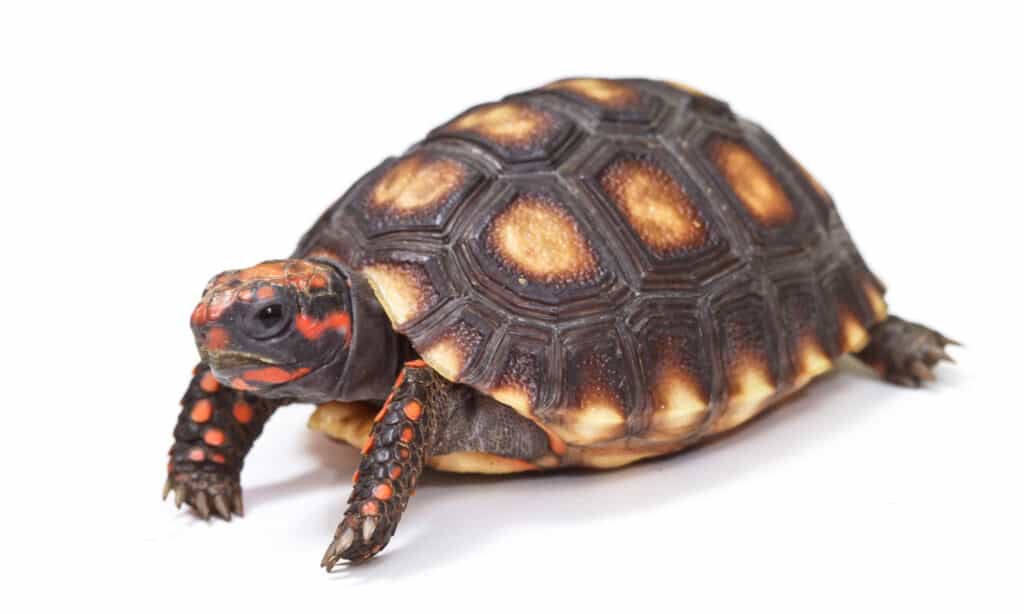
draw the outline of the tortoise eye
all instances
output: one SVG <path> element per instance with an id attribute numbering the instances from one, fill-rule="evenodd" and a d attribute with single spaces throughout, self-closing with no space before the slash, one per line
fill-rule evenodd
<path id="1" fill-rule="evenodd" d="M 257 314 L 257 319 L 265 328 L 270 329 L 275 327 L 280 322 L 283 317 L 283 308 L 280 304 L 274 303 L 275 304 L 268 305 L 259 310 Z"/>
<path id="2" fill-rule="evenodd" d="M 255 339 L 268 339 L 286 330 L 290 322 L 290 311 L 284 303 L 276 301 L 270 301 L 252 306 L 243 323 L 243 329 L 247 335 Z"/>

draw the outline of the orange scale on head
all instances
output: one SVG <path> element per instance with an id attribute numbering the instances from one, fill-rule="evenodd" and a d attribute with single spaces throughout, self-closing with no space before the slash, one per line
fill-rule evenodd
<path id="1" fill-rule="evenodd" d="M 206 303 L 204 302 L 196 306 L 191 315 L 190 321 L 193 326 L 202 326 L 208 321 L 208 309 Z"/>
<path id="2" fill-rule="evenodd" d="M 247 383 L 240 377 L 237 377 L 232 379 L 230 384 L 233 389 L 240 390 L 252 390 L 254 387 Z"/>
<path id="3" fill-rule="evenodd" d="M 270 299 L 276 295 L 276 290 L 272 286 L 268 286 L 264 285 L 259 287 L 256 292 L 256 298 L 263 300 Z"/>
<path id="4" fill-rule="evenodd" d="M 205 347 L 210 350 L 222 350 L 226 348 L 230 340 L 230 334 L 226 329 L 220 326 L 213 327 L 207 332 L 205 340 Z"/>
<path id="5" fill-rule="evenodd" d="M 239 300 L 246 302 L 252 301 L 255 295 L 255 291 L 251 288 L 247 288 L 239 292 L 238 297 Z"/>

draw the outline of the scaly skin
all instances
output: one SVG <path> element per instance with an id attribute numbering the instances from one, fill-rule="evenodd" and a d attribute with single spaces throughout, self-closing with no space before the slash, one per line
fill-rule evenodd
<path id="1" fill-rule="evenodd" d="M 263 399 L 222 385 L 213 376 L 208 366 L 202 363 L 196 367 L 191 383 L 181 402 L 182 408 L 174 433 L 175 441 L 169 452 L 168 476 L 164 488 L 164 499 L 173 490 L 176 506 L 187 503 L 205 520 L 213 513 L 229 521 L 232 513 L 241 516 L 244 511 L 239 477 L 246 455 L 266 422 L 282 401 Z"/>
<path id="2" fill-rule="evenodd" d="M 925 326 L 893 316 L 871 328 L 871 336 L 869 344 L 856 356 L 873 368 L 885 379 L 896 384 L 909 387 L 920 387 L 924 381 L 930 382 L 935 380 L 933 369 L 939 361 L 954 361 L 945 351 L 945 346 L 960 344 Z"/>
<path id="3" fill-rule="evenodd" d="M 321 565 L 329 571 L 343 558 L 355 562 L 366 560 L 385 547 L 393 535 L 437 437 L 442 430 L 455 400 L 448 394 L 449 384 L 421 361 L 408 362 L 397 379 L 392 393 L 375 419 L 371 433 L 362 451 L 362 460 L 353 478 L 354 486 L 346 513 L 325 553 Z"/>

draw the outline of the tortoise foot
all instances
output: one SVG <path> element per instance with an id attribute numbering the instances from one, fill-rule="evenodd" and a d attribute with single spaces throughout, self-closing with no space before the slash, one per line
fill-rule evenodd
<path id="1" fill-rule="evenodd" d="M 946 346 L 960 344 L 927 327 L 893 316 L 871 329 L 871 341 L 858 355 L 860 359 L 875 369 L 884 379 L 895 384 L 908 387 L 919 387 L 925 382 L 935 381 L 934 367 L 941 361 L 956 362 L 946 351 Z"/>
<path id="2" fill-rule="evenodd" d="M 362 562 L 372 557 L 385 546 L 393 535 L 396 524 L 391 522 L 387 515 L 380 514 L 378 510 L 365 510 L 372 513 L 367 514 L 349 511 L 336 530 L 334 539 L 328 547 L 320 565 L 330 572 L 341 559 L 353 562 Z"/>
<path id="3" fill-rule="evenodd" d="M 165 483 L 163 493 L 164 500 L 173 491 L 175 504 L 179 509 L 182 503 L 187 503 L 202 519 L 208 519 L 212 515 L 216 515 L 230 522 L 233 514 L 241 517 L 244 513 L 241 489 L 237 475 L 199 471 L 171 473 Z"/>

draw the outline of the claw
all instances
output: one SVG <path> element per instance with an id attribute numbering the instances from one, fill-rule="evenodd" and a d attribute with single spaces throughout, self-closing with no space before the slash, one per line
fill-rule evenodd
<path id="1" fill-rule="evenodd" d="M 226 497 L 222 494 L 218 494 L 213 499 L 214 507 L 218 515 L 226 521 L 230 521 L 231 517 L 231 514 L 229 510 Z"/>
<path id="2" fill-rule="evenodd" d="M 951 339 L 940 334 L 939 336 L 940 340 L 943 345 L 951 345 L 959 347 L 963 347 L 963 344 L 958 341 Z"/>
<path id="3" fill-rule="evenodd" d="M 171 490 L 173 486 L 173 480 L 169 475 L 163 487 L 162 496 L 162 500 L 166 500 L 168 495 Z"/>
<path id="4" fill-rule="evenodd" d="M 233 509 L 234 513 L 240 517 L 244 516 L 244 510 L 242 496 L 240 492 L 235 492 L 233 499 Z"/>
<path id="5" fill-rule="evenodd" d="M 911 366 L 910 370 L 916 377 L 923 381 L 934 382 L 936 378 L 932 370 L 922 363 L 920 362 L 914 362 Z"/>
<path id="6" fill-rule="evenodd" d="M 328 571 L 331 571 L 344 551 L 348 549 L 354 541 L 355 535 L 354 531 L 348 527 L 329 545 L 320 565 Z"/>
<path id="7" fill-rule="evenodd" d="M 208 519 L 210 515 L 210 510 L 207 499 L 206 493 L 202 491 L 199 491 L 194 498 L 194 505 L 200 516 L 204 519 Z"/>
<path id="8" fill-rule="evenodd" d="M 908 376 L 896 374 L 890 376 L 890 381 L 899 385 L 907 387 L 915 388 L 920 387 L 920 383 L 914 379 Z"/>
<path id="9" fill-rule="evenodd" d="M 175 504 L 176 508 L 180 509 L 181 505 L 184 501 L 186 497 L 187 491 L 185 484 L 178 484 L 175 488 Z"/>
<path id="10" fill-rule="evenodd" d="M 373 518 L 367 518 L 364 522 L 362 528 L 362 534 L 363 540 L 368 542 L 372 536 L 377 526 L 376 520 Z"/>

